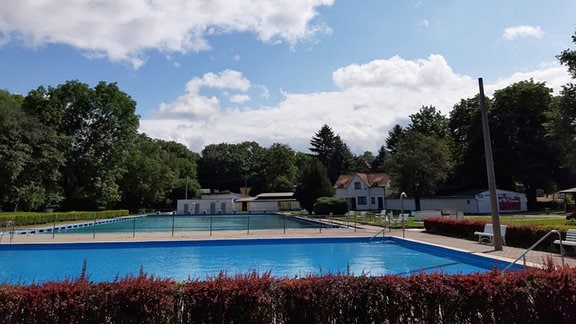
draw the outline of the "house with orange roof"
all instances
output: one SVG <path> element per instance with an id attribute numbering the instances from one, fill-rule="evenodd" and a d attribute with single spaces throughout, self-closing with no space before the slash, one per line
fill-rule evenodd
<path id="1" fill-rule="evenodd" d="M 335 191 L 335 196 L 339 198 L 345 198 L 348 202 L 349 210 L 380 210 L 385 209 L 385 202 L 387 191 L 390 187 L 390 177 L 385 173 L 355 173 L 342 175 L 338 178 L 333 187 Z"/>

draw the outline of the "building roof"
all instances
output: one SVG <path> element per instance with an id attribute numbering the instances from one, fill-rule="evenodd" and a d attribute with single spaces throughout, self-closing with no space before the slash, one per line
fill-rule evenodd
<path id="1" fill-rule="evenodd" d="M 385 173 L 356 173 L 350 174 L 340 175 L 333 187 L 334 189 L 341 188 L 347 188 L 352 182 L 356 176 L 362 180 L 367 186 L 372 187 L 386 187 L 390 181 L 389 176 Z"/>

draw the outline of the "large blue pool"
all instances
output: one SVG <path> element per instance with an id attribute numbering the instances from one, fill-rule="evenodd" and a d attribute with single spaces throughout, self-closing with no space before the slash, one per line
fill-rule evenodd
<path id="1" fill-rule="evenodd" d="M 222 271 L 232 275 L 254 271 L 261 273 L 269 271 L 276 277 L 296 277 L 334 273 L 344 273 L 356 275 L 409 275 L 423 271 L 427 272 L 462 273 L 487 272 L 496 266 L 502 270 L 508 263 L 467 253 L 395 238 L 366 238 L 313 238 L 180 241 L 104 243 L 4 244 L 0 244 L 0 282 L 27 284 L 78 277 L 85 261 L 88 277 L 95 282 L 110 281 L 131 274 L 137 275 L 141 270 L 150 275 L 178 280 L 201 279 L 217 275 Z M 522 269 L 518 266 L 512 269 Z"/>

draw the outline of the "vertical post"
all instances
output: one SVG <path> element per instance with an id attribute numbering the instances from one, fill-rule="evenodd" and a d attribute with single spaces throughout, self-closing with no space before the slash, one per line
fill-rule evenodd
<path id="1" fill-rule="evenodd" d="M 404 208 L 404 198 L 408 197 L 407 196 L 405 192 L 403 192 L 400 194 L 401 202 L 401 212 L 400 217 L 402 224 L 402 230 L 403 238 L 405 238 L 405 227 Z"/>
<path id="2" fill-rule="evenodd" d="M 94 213 L 93 228 L 93 238 L 95 238 L 96 224 L 96 213 Z"/>
<path id="3" fill-rule="evenodd" d="M 480 104 L 483 132 L 486 166 L 488 183 L 490 195 L 491 209 L 491 213 L 493 228 L 493 235 L 494 249 L 497 251 L 503 251 L 498 206 L 498 201 L 495 176 L 491 144 L 490 132 L 488 123 L 487 110 L 482 78 L 479 78 Z"/>
<path id="4" fill-rule="evenodd" d="M 133 238 L 135 237 L 136 223 L 136 217 L 133 217 L 133 231 L 132 235 L 133 233 Z"/>
<path id="5" fill-rule="evenodd" d="M 174 236 L 175 224 L 175 216 L 176 215 L 172 214 L 172 237 Z"/>
<path id="6" fill-rule="evenodd" d="M 54 214 L 53 223 L 52 235 L 52 239 L 56 238 L 55 237 L 56 220 L 56 214 Z"/>

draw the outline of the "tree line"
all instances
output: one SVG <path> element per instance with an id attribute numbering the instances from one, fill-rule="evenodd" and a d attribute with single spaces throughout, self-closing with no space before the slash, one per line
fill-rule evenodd
<path id="1" fill-rule="evenodd" d="M 139 118 L 136 114 L 136 103 L 114 83 L 99 82 L 94 88 L 78 81 L 69 81 L 55 87 L 39 87 L 24 96 L 0 90 L 0 205 L 3 210 L 96 210 L 119 208 L 135 211 L 143 209 L 174 209 L 177 199 L 199 197 L 202 189 L 237 192 L 243 187 L 249 187 L 252 195 L 264 192 L 296 191 L 298 198 L 307 206 L 318 197 L 332 194 L 331 186 L 341 174 L 356 172 L 385 172 L 390 175 L 393 195 L 402 192 L 416 198 L 439 194 L 449 194 L 487 187 L 485 161 L 479 97 L 463 99 L 454 105 L 448 116 L 442 114 L 433 106 L 422 106 L 418 112 L 410 116 L 408 126 L 395 125 L 376 154 L 368 151 L 358 155 L 353 154 L 342 138 L 328 125 L 324 125 L 311 137 L 309 153 L 296 152 L 287 144 L 276 143 L 266 148 L 255 142 L 210 144 L 197 154 L 177 142 L 154 139 L 138 132 Z M 551 193 L 560 188 L 573 187 L 576 179 L 576 86 L 569 82 L 556 96 L 545 83 L 525 80 L 496 91 L 492 98 L 487 98 L 488 114 L 497 184 L 499 188 L 526 192 L 529 209 L 535 209 L 537 192 Z M 561 64 L 566 66 L 572 77 L 576 79 L 576 51 L 568 49 L 556 56 Z"/>

